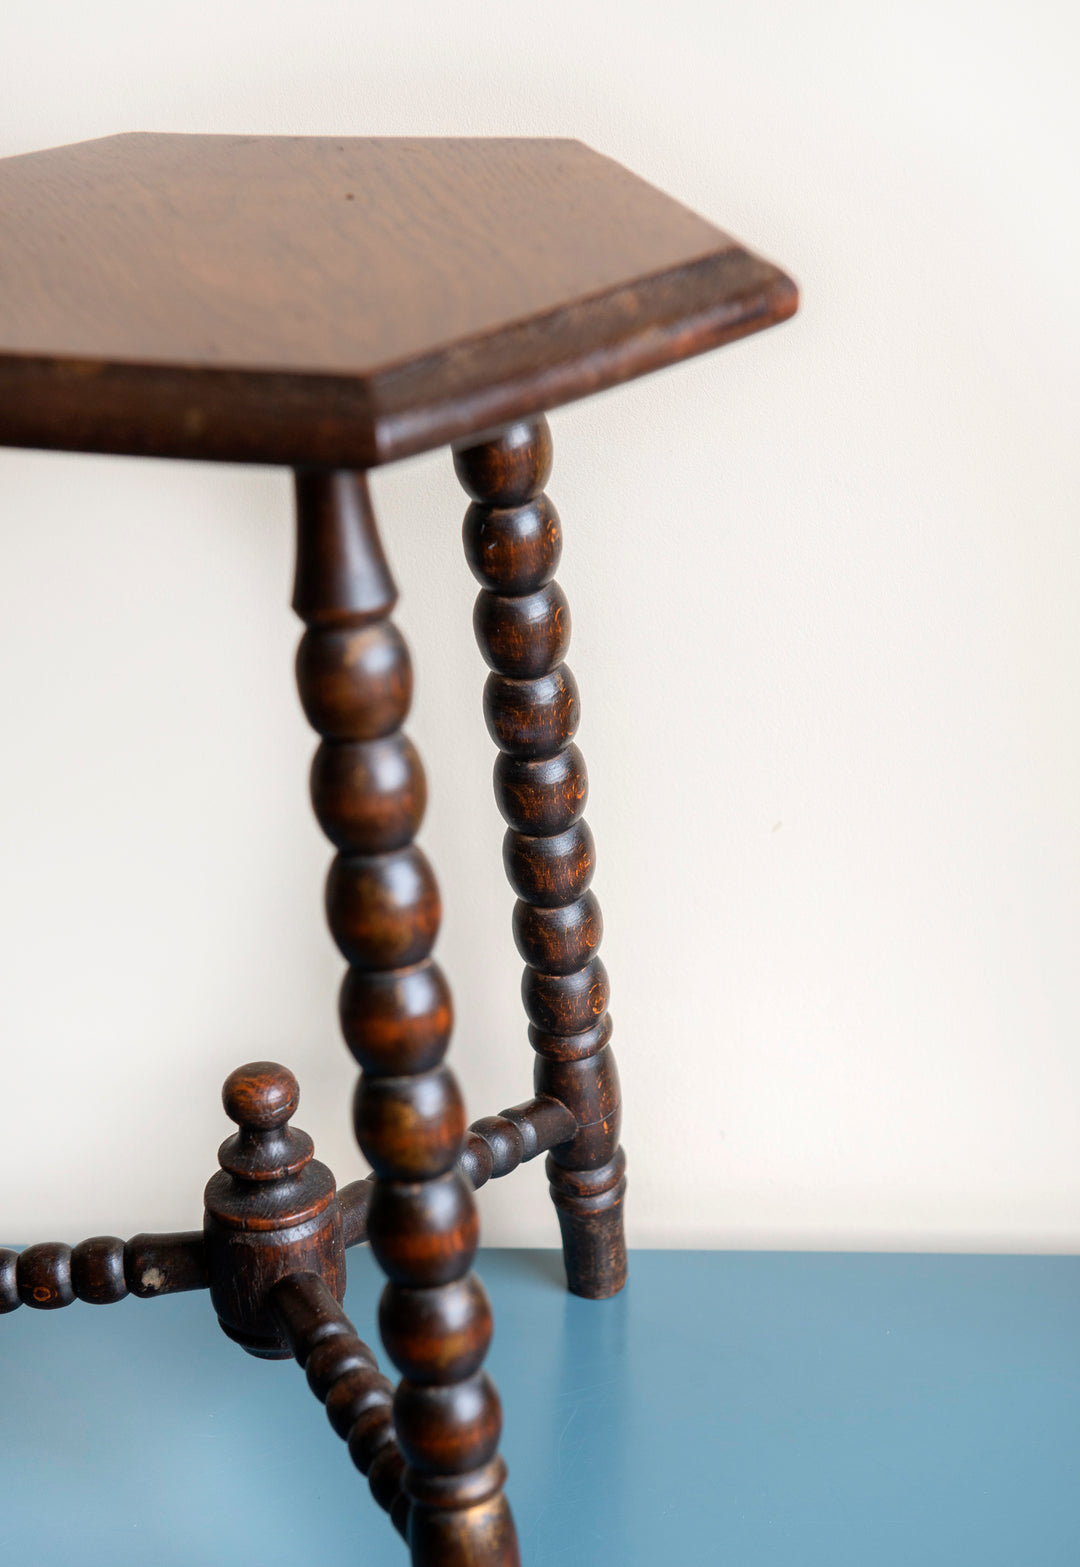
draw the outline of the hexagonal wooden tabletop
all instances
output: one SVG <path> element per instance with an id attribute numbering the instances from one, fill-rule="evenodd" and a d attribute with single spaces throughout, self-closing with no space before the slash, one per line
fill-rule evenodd
<path id="1" fill-rule="evenodd" d="M 133 134 L 0 160 L 0 444 L 225 460 L 368 467 L 455 440 L 569 401 L 769 326 L 794 312 L 797 291 L 783 273 L 683 206 L 579 142 L 547 139 L 415 139 L 211 136 Z"/>

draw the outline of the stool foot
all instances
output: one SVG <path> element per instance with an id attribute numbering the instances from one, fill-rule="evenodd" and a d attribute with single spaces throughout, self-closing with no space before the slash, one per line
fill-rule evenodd
<path id="1" fill-rule="evenodd" d="M 409 1520 L 408 1537 L 413 1567 L 520 1567 L 520 1556 L 513 1522 L 506 1499 L 501 1494 L 474 1506 L 456 1510 L 432 1509 L 413 1503 Z"/>
<path id="2" fill-rule="evenodd" d="M 568 1287 L 572 1293 L 588 1299 L 606 1299 L 620 1292 L 627 1280 L 627 1257 L 623 1220 L 624 1197 L 626 1189 L 625 1156 L 620 1148 L 611 1163 L 595 1171 L 567 1171 L 548 1161 L 550 1189 L 560 1224 Z"/>

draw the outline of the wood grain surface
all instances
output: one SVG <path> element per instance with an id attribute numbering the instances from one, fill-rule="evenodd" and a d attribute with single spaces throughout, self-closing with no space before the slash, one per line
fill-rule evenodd
<path id="1" fill-rule="evenodd" d="M 131 134 L 0 160 L 0 443 L 242 461 L 367 467 L 471 435 L 576 398 L 770 325 L 795 310 L 795 285 L 711 224 L 583 144 L 569 140 L 259 137 Z"/>

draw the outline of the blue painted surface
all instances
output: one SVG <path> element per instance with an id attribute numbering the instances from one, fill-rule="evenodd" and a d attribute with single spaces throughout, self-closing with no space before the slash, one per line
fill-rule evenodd
<path id="1" fill-rule="evenodd" d="M 647 1567 L 737 1563 L 739 1567 L 1076 1567 L 1080 1560 L 1080 1259 L 766 1253 L 636 1252 L 629 1289 L 614 1302 L 586 1303 L 565 1295 L 557 1253 L 486 1252 L 481 1269 L 495 1304 L 497 1333 L 489 1363 L 504 1395 L 510 1490 L 528 1567 Z M 294 1364 L 255 1362 L 222 1337 L 203 1294 L 41 1314 L 24 1309 L 0 1321 L 0 1559 L 43 1567 L 236 1567 L 258 1559 L 261 1567 L 406 1567 L 406 1549 L 374 1505 Z M 378 1280 L 367 1252 L 352 1252 L 347 1306 L 362 1335 L 372 1339 Z"/>

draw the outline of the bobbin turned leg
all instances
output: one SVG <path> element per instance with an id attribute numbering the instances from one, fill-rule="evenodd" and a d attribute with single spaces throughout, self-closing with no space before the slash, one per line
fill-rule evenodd
<path id="1" fill-rule="evenodd" d="M 561 527 L 554 507 L 542 491 L 551 469 L 552 447 L 548 423 L 542 418 L 514 424 L 494 439 L 455 451 L 455 469 L 472 502 L 464 518 L 465 556 L 482 587 L 474 609 L 474 627 L 480 649 L 491 670 L 484 691 L 484 716 L 499 751 L 494 774 L 495 796 L 508 828 L 504 842 L 504 867 L 518 899 L 513 922 L 515 941 L 526 964 L 521 988 L 536 1060 L 535 1091 L 561 1100 L 577 1117 L 577 1134 L 548 1155 L 547 1171 L 560 1222 L 569 1289 L 577 1294 L 600 1299 L 622 1289 L 627 1269 L 623 1224 L 625 1158 L 619 1145 L 620 1097 L 614 1058 L 609 1046 L 608 978 L 597 952 L 603 928 L 599 905 L 588 888 L 594 865 L 593 837 L 582 817 L 588 787 L 584 760 L 572 740 L 580 717 L 577 686 L 564 658 L 570 639 L 570 608 L 554 577 L 561 551 Z"/>
<path id="2" fill-rule="evenodd" d="M 431 866 L 412 841 L 423 814 L 426 787 L 418 754 L 400 730 L 411 700 L 411 666 L 405 642 L 389 619 L 397 595 L 378 537 L 363 474 L 304 470 L 297 474 L 298 540 L 295 609 L 308 626 L 296 658 L 299 690 L 306 717 L 323 738 L 313 761 L 310 790 L 317 819 L 338 850 L 328 877 L 326 900 L 330 930 L 349 965 L 340 997 L 345 1040 L 363 1070 L 353 1106 L 357 1139 L 376 1177 L 367 1224 L 372 1249 L 389 1279 L 380 1306 L 380 1328 L 387 1351 L 403 1376 L 394 1398 L 394 1426 L 406 1466 L 402 1486 L 411 1503 L 408 1528 L 414 1567 L 515 1567 L 519 1559 L 513 1523 L 502 1490 L 506 1467 L 496 1454 L 502 1415 L 494 1386 L 480 1369 L 491 1337 L 491 1313 L 484 1291 L 470 1270 L 479 1235 L 473 1194 L 457 1165 L 466 1123 L 455 1078 L 443 1063 L 453 1021 L 448 987 L 431 954 L 440 921 L 440 899 Z"/>

